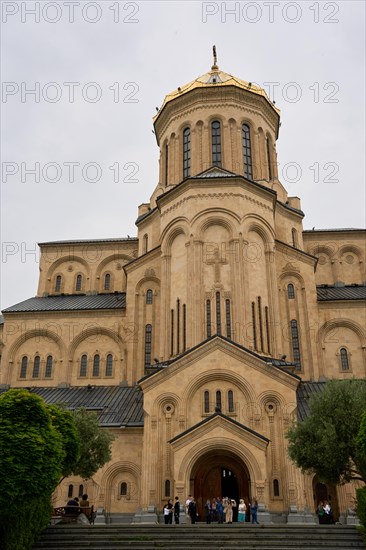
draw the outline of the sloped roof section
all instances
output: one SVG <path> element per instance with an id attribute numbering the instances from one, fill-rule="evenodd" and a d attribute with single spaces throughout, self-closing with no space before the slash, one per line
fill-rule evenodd
<path id="1" fill-rule="evenodd" d="M 317 287 L 317 301 L 326 301 L 349 300 L 366 300 L 366 285 L 354 285 L 336 286 L 322 285 Z"/>
<path id="2" fill-rule="evenodd" d="M 297 411 L 298 421 L 304 421 L 309 414 L 309 400 L 312 396 L 323 392 L 326 382 L 301 382 L 297 389 Z"/>
<path id="3" fill-rule="evenodd" d="M 82 387 L 71 387 L 63 388 L 59 387 L 45 388 L 38 387 L 28 388 L 30 392 L 40 396 L 49 404 L 62 404 L 71 410 L 79 408 L 84 408 L 94 411 L 98 413 L 100 425 L 103 427 L 142 427 L 144 418 L 143 413 L 143 396 L 142 392 L 138 386 L 131 387 L 115 386 L 95 386 L 89 385 Z M 0 389 L 0 395 L 6 391 Z"/>
<path id="4" fill-rule="evenodd" d="M 223 168 L 217 166 L 213 166 L 208 169 L 205 170 L 194 176 L 191 176 L 192 179 L 202 178 L 216 178 L 231 177 L 235 177 L 238 175 L 236 174 Z"/>
<path id="5" fill-rule="evenodd" d="M 114 293 L 110 294 L 84 295 L 66 295 L 42 297 L 33 297 L 3 310 L 3 313 L 28 312 L 55 311 L 82 310 L 117 309 L 124 309 L 126 306 L 126 293 Z"/>

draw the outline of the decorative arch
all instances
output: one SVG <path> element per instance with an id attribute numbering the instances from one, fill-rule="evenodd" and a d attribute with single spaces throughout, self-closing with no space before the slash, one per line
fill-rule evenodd
<path id="1" fill-rule="evenodd" d="M 256 480 L 265 479 L 265 473 L 261 471 L 261 469 L 253 453 L 244 445 L 238 446 L 236 441 L 234 441 L 228 437 L 220 438 L 216 437 L 208 440 L 206 437 L 204 440 L 198 442 L 192 449 L 187 452 L 180 465 L 178 479 L 181 480 L 187 479 L 189 481 L 189 477 L 196 462 L 199 460 L 203 453 L 214 452 L 219 448 L 223 451 L 229 452 L 239 457 L 247 468 L 252 482 Z M 189 483 L 185 484 L 189 487 Z"/>
<path id="2" fill-rule="evenodd" d="M 161 247 L 163 255 L 169 255 L 171 247 L 175 238 L 181 234 L 188 240 L 188 229 L 181 225 L 182 220 L 187 221 L 183 218 L 178 218 L 172 222 L 172 225 L 167 227 L 165 231 L 162 236 L 161 243 Z"/>
<path id="3" fill-rule="evenodd" d="M 112 261 L 125 260 L 129 262 L 135 259 L 134 258 L 125 254 L 119 253 L 121 254 L 113 254 L 103 259 L 99 264 L 96 270 L 96 274 L 94 275 L 99 278 L 105 266 Z"/>
<path id="4" fill-rule="evenodd" d="M 250 231 L 256 232 L 261 238 L 266 246 L 266 250 L 274 250 L 275 235 L 274 230 L 271 226 L 266 220 L 261 217 L 257 215 L 251 214 L 243 218 L 244 226 L 244 238 L 248 241 L 248 236 Z"/>
<path id="5" fill-rule="evenodd" d="M 319 329 L 319 336 L 318 340 L 320 345 L 322 345 L 326 336 L 328 332 L 336 328 L 347 328 L 353 331 L 359 337 L 360 343 L 362 347 L 366 346 L 366 337 L 365 333 L 362 328 L 359 324 L 350 319 L 344 318 L 340 318 L 325 322 Z"/>
<path id="6" fill-rule="evenodd" d="M 8 360 L 12 362 L 15 356 L 21 345 L 30 339 L 37 337 L 45 337 L 50 339 L 54 341 L 58 345 L 60 352 L 60 358 L 66 357 L 66 348 L 61 337 L 55 333 L 47 329 L 32 329 L 23 334 L 16 339 L 11 346 L 8 353 Z"/>
<path id="7" fill-rule="evenodd" d="M 164 407 L 164 406 L 168 404 L 172 404 L 175 408 L 175 412 L 179 412 L 178 411 L 180 404 L 180 399 L 178 395 L 173 393 L 169 393 L 167 392 L 159 395 L 153 404 L 152 413 L 153 415 L 157 416 Z"/>
<path id="8" fill-rule="evenodd" d="M 233 222 L 240 223 L 240 219 L 238 215 L 226 209 L 211 208 L 197 214 L 192 221 L 192 226 L 197 224 L 197 228 L 195 232 L 197 239 L 202 240 L 204 233 L 209 227 L 213 226 L 218 225 L 222 227 L 228 231 L 229 235 L 229 239 L 235 238 L 234 237 L 235 228 Z M 201 221 L 200 218 L 205 218 Z"/>
<path id="9" fill-rule="evenodd" d="M 123 471 L 130 473 L 134 476 L 140 481 L 141 479 L 141 468 L 135 463 L 127 461 L 120 461 L 118 462 L 114 462 L 111 466 L 107 468 L 103 475 L 101 479 L 101 487 L 106 488 L 116 474 Z"/>
<path id="10" fill-rule="evenodd" d="M 339 256 L 339 258 L 341 258 L 343 254 L 348 253 L 346 252 L 354 253 L 358 258 L 360 261 L 362 258 L 362 252 L 360 248 L 354 245 L 351 244 L 347 244 L 340 247 L 338 252 Z"/>
<path id="11" fill-rule="evenodd" d="M 92 336 L 99 335 L 103 335 L 107 336 L 117 343 L 122 356 L 123 354 L 123 347 L 124 343 L 122 338 L 120 337 L 118 333 L 107 328 L 103 327 L 91 327 L 83 331 L 74 338 L 69 347 L 68 357 L 70 361 L 74 360 L 74 356 L 77 348 L 83 341 Z"/>
<path id="12" fill-rule="evenodd" d="M 58 267 L 64 263 L 78 262 L 82 264 L 85 268 L 88 276 L 90 276 L 90 266 L 88 262 L 83 258 L 80 256 L 72 255 L 68 255 L 60 258 L 54 262 L 52 264 L 48 270 L 47 274 L 47 278 L 52 278 L 55 272 L 58 268 Z"/>
<path id="13" fill-rule="evenodd" d="M 141 287 L 145 284 L 153 282 L 153 283 L 157 284 L 160 289 L 160 279 L 156 278 L 158 277 L 151 276 L 147 276 L 149 277 L 143 277 L 136 285 L 135 289 L 136 293 L 139 293 L 141 291 Z"/>

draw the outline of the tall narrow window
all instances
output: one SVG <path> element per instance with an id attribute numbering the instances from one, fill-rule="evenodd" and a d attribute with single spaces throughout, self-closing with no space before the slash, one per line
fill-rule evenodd
<path id="1" fill-rule="evenodd" d="M 187 320 L 186 315 L 186 304 L 183 304 L 183 351 L 186 351 L 186 324 Z"/>
<path id="2" fill-rule="evenodd" d="M 148 289 L 146 293 L 146 304 L 152 304 L 153 302 L 153 291 L 150 289 Z"/>
<path id="3" fill-rule="evenodd" d="M 261 351 L 264 351 L 264 346 L 263 329 L 262 314 L 261 297 L 259 297 L 257 298 L 258 310 L 258 319 L 259 327 L 260 345 Z"/>
<path id="4" fill-rule="evenodd" d="M 221 301 L 220 292 L 216 292 L 216 331 L 217 335 L 221 335 Z"/>
<path id="5" fill-rule="evenodd" d="M 291 235 L 292 233 L 292 246 L 295 248 L 297 248 L 298 243 L 297 242 L 297 232 L 295 228 L 292 228 Z"/>
<path id="6" fill-rule="evenodd" d="M 32 377 L 34 378 L 38 378 L 40 373 L 40 358 L 38 355 L 34 357 L 33 372 Z"/>
<path id="7" fill-rule="evenodd" d="M 24 357 L 22 357 L 20 374 L 20 378 L 26 378 L 27 374 L 28 359 L 25 355 Z"/>
<path id="8" fill-rule="evenodd" d="M 76 279 L 76 283 L 75 290 L 77 291 L 81 291 L 82 287 L 82 275 L 80 274 L 78 274 Z"/>
<path id="9" fill-rule="evenodd" d="M 93 367 L 92 376 L 94 377 L 98 377 L 100 374 L 100 358 L 99 354 L 97 354 L 94 356 L 93 363 Z"/>
<path id="10" fill-rule="evenodd" d="M 221 166 L 221 125 L 219 121 L 213 121 L 211 125 L 212 143 L 212 165 L 217 166 Z"/>
<path id="11" fill-rule="evenodd" d="M 105 376 L 109 376 L 108 377 L 112 376 L 113 372 L 113 358 L 112 354 L 108 354 L 106 359 L 106 363 Z"/>
<path id="12" fill-rule="evenodd" d="M 148 323 L 145 327 L 145 359 L 144 364 L 145 362 L 145 368 L 150 366 L 151 364 L 152 341 L 152 325 Z"/>
<path id="13" fill-rule="evenodd" d="M 280 495 L 279 487 L 279 483 L 278 479 L 274 479 L 273 482 L 273 493 L 274 497 L 279 497 Z"/>
<path id="14" fill-rule="evenodd" d="M 244 176 L 249 179 L 252 179 L 252 165 L 251 150 L 250 133 L 250 129 L 247 124 L 243 124 L 242 129 L 242 144 L 243 154 L 244 172 Z"/>
<path id="15" fill-rule="evenodd" d="M 60 292 L 61 290 L 62 279 L 61 275 L 57 275 L 55 285 L 55 292 Z"/>
<path id="16" fill-rule="evenodd" d="M 209 391 L 205 391 L 204 394 L 204 411 L 205 413 L 209 413 L 210 411 L 209 394 Z"/>
<path id="17" fill-rule="evenodd" d="M 180 301 L 181 300 L 177 299 L 177 352 L 179 355 L 180 351 Z"/>
<path id="18" fill-rule="evenodd" d="M 266 333 L 267 347 L 267 351 L 269 355 L 271 353 L 270 338 L 269 316 L 269 310 L 267 305 L 265 308 L 265 319 Z"/>
<path id="19" fill-rule="evenodd" d="M 165 483 L 165 495 L 166 497 L 170 497 L 170 480 L 166 480 Z"/>
<path id="20" fill-rule="evenodd" d="M 208 299 L 206 302 L 206 310 L 207 328 L 207 338 L 211 337 L 211 301 Z"/>
<path id="21" fill-rule="evenodd" d="M 255 306 L 255 302 L 252 302 L 251 306 L 252 312 L 252 317 L 253 335 L 253 344 L 254 350 L 257 350 L 257 340 L 256 321 Z"/>
<path id="22" fill-rule="evenodd" d="M 300 345 L 299 340 L 298 325 L 296 320 L 291 320 L 290 327 L 291 325 L 291 334 L 292 344 L 293 356 L 293 360 L 299 364 L 297 368 L 300 368 Z"/>
<path id="23" fill-rule="evenodd" d="M 71 498 L 73 495 L 73 486 L 71 483 L 68 487 L 68 498 Z"/>
<path id="24" fill-rule="evenodd" d="M 147 253 L 148 251 L 148 235 L 146 234 L 144 234 L 143 239 L 143 253 Z"/>
<path id="25" fill-rule="evenodd" d="M 229 412 L 234 412 L 234 407 L 233 392 L 234 391 L 230 390 L 228 392 L 228 408 Z"/>
<path id="26" fill-rule="evenodd" d="M 168 184 L 168 179 L 169 161 L 169 151 L 168 144 L 166 144 L 165 147 L 165 186 L 169 185 Z"/>
<path id="27" fill-rule="evenodd" d="M 105 275 L 104 282 L 104 290 L 105 290 L 109 291 L 111 288 L 111 277 L 110 273 L 106 273 Z"/>
<path id="28" fill-rule="evenodd" d="M 270 145 L 270 141 L 268 137 L 267 136 L 266 143 L 267 156 L 268 170 L 268 176 L 269 180 L 272 180 L 272 171 L 271 160 Z"/>
<path id="29" fill-rule="evenodd" d="M 86 377 L 87 373 L 87 355 L 85 354 L 83 355 L 82 356 L 80 362 L 80 371 L 79 376 L 82 377 Z"/>
<path id="30" fill-rule="evenodd" d="M 191 135 L 190 128 L 186 128 L 183 132 L 183 178 L 186 178 L 190 176 L 191 156 Z"/>
<path id="31" fill-rule="evenodd" d="M 79 486 L 79 495 L 78 493 L 79 498 L 83 496 L 82 495 L 84 494 L 84 487 L 81 483 Z"/>
<path id="32" fill-rule="evenodd" d="M 127 484 L 126 482 L 122 482 L 121 485 L 121 496 L 126 496 L 127 494 Z"/>
<path id="33" fill-rule="evenodd" d="M 293 299 L 295 298 L 295 294 L 294 285 L 290 283 L 287 287 L 287 291 L 288 299 Z"/>
<path id="34" fill-rule="evenodd" d="M 343 371 L 349 370 L 349 366 L 348 353 L 346 348 L 342 348 L 340 349 L 341 367 Z"/>
<path id="35" fill-rule="evenodd" d="M 170 353 L 172 357 L 174 354 L 174 311 L 175 310 L 171 309 L 171 326 L 170 343 L 170 347 L 171 351 Z"/>
<path id="36" fill-rule="evenodd" d="M 51 355 L 49 355 L 46 360 L 45 377 L 46 378 L 50 378 L 52 377 L 52 373 L 53 359 Z"/>
<path id="37" fill-rule="evenodd" d="M 225 303 L 226 311 L 226 326 L 227 338 L 230 339 L 231 339 L 231 306 L 229 298 L 228 300 L 227 298 Z"/>
<path id="38" fill-rule="evenodd" d="M 219 390 L 217 391 L 216 392 L 216 412 L 221 412 L 222 410 L 222 406 L 221 391 Z"/>

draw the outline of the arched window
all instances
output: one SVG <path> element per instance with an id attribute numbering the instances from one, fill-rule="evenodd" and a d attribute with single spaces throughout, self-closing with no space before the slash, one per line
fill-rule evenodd
<path id="1" fill-rule="evenodd" d="M 204 411 L 205 413 L 209 413 L 210 412 L 209 395 L 209 391 L 205 391 L 204 394 Z"/>
<path id="2" fill-rule="evenodd" d="M 180 352 L 180 301 L 181 300 L 177 299 L 177 341 L 176 339 L 177 345 L 177 354 L 181 353 Z"/>
<path id="3" fill-rule="evenodd" d="M 38 378 L 40 373 L 40 358 L 38 355 L 34 357 L 33 372 L 32 377 L 34 378 Z"/>
<path id="4" fill-rule="evenodd" d="M 145 368 L 150 366 L 151 364 L 152 341 L 152 326 L 151 324 L 147 324 L 145 328 Z"/>
<path id="5" fill-rule="evenodd" d="M 28 358 L 29 357 L 26 356 L 22 357 L 20 374 L 20 378 L 26 378 L 27 374 Z"/>
<path id="6" fill-rule="evenodd" d="M 170 480 L 166 480 L 165 483 L 165 495 L 166 497 L 170 497 Z"/>
<path id="7" fill-rule="evenodd" d="M 206 310 L 207 328 L 207 338 L 211 337 L 211 301 L 208 299 L 206 302 Z"/>
<path id="8" fill-rule="evenodd" d="M 191 156 L 191 135 L 190 128 L 185 128 L 183 132 L 183 178 L 186 178 L 190 176 Z"/>
<path id="9" fill-rule="evenodd" d="M 148 235 L 146 234 L 144 234 L 143 239 L 143 253 L 147 253 L 148 251 Z"/>
<path id="10" fill-rule="evenodd" d="M 168 180 L 169 164 L 169 151 L 168 144 L 166 144 L 165 147 L 165 186 L 169 185 L 168 184 Z"/>
<path id="11" fill-rule="evenodd" d="M 267 135 L 266 142 L 267 159 L 268 167 L 268 176 L 269 180 L 272 180 L 272 171 L 271 158 L 270 145 L 270 141 Z"/>
<path id="12" fill-rule="evenodd" d="M 267 350 L 269 354 L 271 353 L 270 336 L 269 316 L 269 311 L 268 306 L 265 306 L 265 318 L 266 334 L 267 346 Z"/>
<path id="13" fill-rule="evenodd" d="M 153 302 L 153 291 L 150 289 L 148 289 L 146 293 L 146 304 L 152 304 Z"/>
<path id="14" fill-rule="evenodd" d="M 244 176 L 249 179 L 252 179 L 252 165 L 251 150 L 250 131 L 250 127 L 246 124 L 242 124 L 242 146 L 243 154 L 244 172 Z"/>
<path id="15" fill-rule="evenodd" d="M 52 377 L 52 373 L 53 359 L 51 355 L 49 355 L 46 360 L 45 377 L 45 378 L 49 378 Z"/>
<path id="16" fill-rule="evenodd" d="M 228 392 L 228 408 L 229 412 L 234 412 L 234 407 L 233 392 L 234 391 L 230 390 Z"/>
<path id="17" fill-rule="evenodd" d="M 298 324 L 296 320 L 291 320 L 290 327 L 291 325 L 291 334 L 292 344 L 293 356 L 293 360 L 299 364 L 297 368 L 300 368 L 300 345 L 299 341 Z"/>
<path id="18" fill-rule="evenodd" d="M 349 366 L 348 353 L 346 348 L 342 348 L 340 349 L 341 367 L 342 371 L 344 371 L 349 370 Z"/>
<path id="19" fill-rule="evenodd" d="M 261 299 L 261 297 L 257 297 L 258 315 L 259 334 L 260 340 L 260 347 L 261 351 L 264 351 L 264 347 L 263 330 L 262 310 Z"/>
<path id="20" fill-rule="evenodd" d="M 221 301 L 220 292 L 217 291 L 216 294 L 216 333 L 217 335 L 221 335 Z"/>
<path id="21" fill-rule="evenodd" d="M 55 286 L 55 292 L 60 292 L 61 290 L 62 279 L 61 275 L 57 275 L 56 277 Z"/>
<path id="22" fill-rule="evenodd" d="M 226 311 L 226 326 L 227 338 L 230 339 L 231 339 L 231 306 L 229 298 L 228 300 L 227 298 L 225 303 Z"/>
<path id="23" fill-rule="evenodd" d="M 80 363 L 80 371 L 79 376 L 82 377 L 86 377 L 87 373 L 87 355 L 85 354 L 83 355 L 82 355 Z"/>
<path id="24" fill-rule="evenodd" d="M 216 392 L 216 406 L 217 412 L 221 412 L 222 408 L 222 406 L 221 391 L 219 390 L 217 391 Z"/>
<path id="25" fill-rule="evenodd" d="M 295 294 L 294 285 L 290 283 L 287 287 L 287 291 L 288 299 L 293 299 L 295 298 Z"/>
<path id="26" fill-rule="evenodd" d="M 280 496 L 279 485 L 279 481 L 278 479 L 274 479 L 273 482 L 273 493 L 274 497 L 278 497 Z"/>
<path id="27" fill-rule="evenodd" d="M 296 248 L 298 247 L 297 236 L 297 232 L 295 228 L 292 228 L 291 232 L 292 236 L 292 245 L 295 249 Z"/>
<path id="28" fill-rule="evenodd" d="M 104 290 L 109 291 L 111 288 L 111 277 L 110 273 L 106 273 L 104 279 Z"/>
<path id="29" fill-rule="evenodd" d="M 81 483 L 79 486 L 79 490 L 78 494 L 79 498 L 83 496 L 82 495 L 84 494 L 84 487 Z"/>
<path id="30" fill-rule="evenodd" d="M 94 356 L 93 363 L 93 367 L 92 376 L 96 377 L 100 375 L 100 356 L 101 355 L 97 354 Z"/>
<path id="31" fill-rule="evenodd" d="M 80 274 L 78 274 L 76 279 L 76 283 L 75 290 L 77 291 L 81 291 L 82 287 L 82 275 Z"/>
<path id="32" fill-rule="evenodd" d="M 112 376 L 113 372 L 113 358 L 112 354 L 108 354 L 106 359 L 106 363 L 105 376 Z"/>
<path id="33" fill-rule="evenodd" d="M 127 494 L 127 484 L 126 482 L 122 482 L 121 485 L 121 496 L 126 496 Z"/>
<path id="34" fill-rule="evenodd" d="M 212 146 L 212 166 L 221 166 L 221 125 L 219 121 L 213 121 L 211 124 Z"/>
<path id="35" fill-rule="evenodd" d="M 71 483 L 68 488 L 68 498 L 72 498 L 73 494 L 73 486 Z"/>

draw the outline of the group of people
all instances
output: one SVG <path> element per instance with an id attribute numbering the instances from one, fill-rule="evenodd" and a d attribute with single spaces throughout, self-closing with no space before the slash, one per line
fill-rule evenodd
<path id="1" fill-rule="evenodd" d="M 319 502 L 316 512 L 318 516 L 319 524 L 332 524 L 334 523 L 333 514 L 330 504 L 327 499 Z"/>
<path id="2" fill-rule="evenodd" d="M 233 508 L 237 507 L 236 501 L 228 497 L 207 499 L 204 506 L 205 520 L 208 525 L 213 522 L 233 524 Z M 240 499 L 238 510 L 238 522 L 242 523 L 251 521 L 254 524 L 258 524 L 257 516 L 258 506 L 257 500 L 254 497 L 250 503 L 248 499 Z M 179 498 L 175 496 L 175 503 L 170 498 L 165 505 L 163 511 L 165 524 L 172 524 L 174 519 L 174 524 L 179 524 L 180 510 L 180 505 Z M 196 499 L 190 494 L 186 501 L 185 505 L 186 519 L 192 524 L 197 523 L 198 513 Z"/>
<path id="3" fill-rule="evenodd" d="M 74 497 L 69 500 L 68 500 L 67 504 L 65 508 L 65 513 L 68 514 L 78 514 L 83 513 L 83 508 L 89 507 L 90 505 L 87 494 L 83 494 L 80 502 L 78 497 Z"/>

